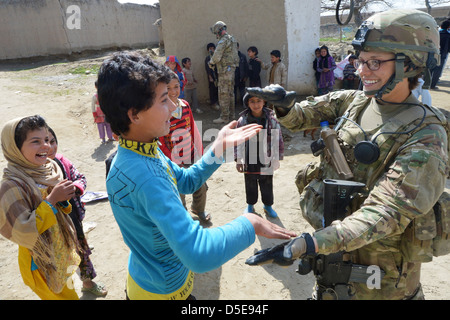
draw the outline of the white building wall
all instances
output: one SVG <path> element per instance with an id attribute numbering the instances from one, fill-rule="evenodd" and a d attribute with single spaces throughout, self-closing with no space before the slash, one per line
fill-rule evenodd
<path id="1" fill-rule="evenodd" d="M 314 57 L 314 49 L 319 45 L 320 19 L 320 1 L 314 0 L 209 0 L 160 0 L 162 22 L 166 55 L 176 55 L 180 62 L 183 57 L 190 57 L 192 62 L 195 76 L 199 82 L 198 91 L 199 99 L 204 100 L 208 98 L 208 85 L 204 65 L 204 61 L 206 54 L 206 44 L 210 42 L 218 43 L 209 29 L 217 20 L 224 21 L 227 25 L 229 33 L 233 35 L 240 44 L 240 51 L 247 56 L 247 47 L 256 46 L 259 51 L 258 57 L 263 61 L 270 64 L 270 52 L 275 49 L 280 50 L 282 60 L 288 69 L 288 89 L 297 91 L 301 94 L 311 94 L 315 92 L 314 75 L 312 64 Z M 268 70 L 262 70 L 261 77 L 263 86 L 267 84 Z"/>
<path id="2" fill-rule="evenodd" d="M 314 71 L 312 67 L 312 63 L 315 57 L 314 52 L 319 43 L 320 35 L 320 1 L 302 0 L 285 0 L 285 14 L 287 34 L 288 50 L 287 52 L 289 64 L 288 73 L 288 90 L 294 90 L 300 94 L 310 94 L 316 90 Z"/>

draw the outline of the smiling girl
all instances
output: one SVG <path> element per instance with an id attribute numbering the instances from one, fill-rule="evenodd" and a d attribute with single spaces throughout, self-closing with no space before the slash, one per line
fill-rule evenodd
<path id="1" fill-rule="evenodd" d="M 76 269 L 80 261 L 78 243 L 73 225 L 68 215 L 71 211 L 71 206 L 68 201 L 75 193 L 75 187 L 71 181 L 63 180 L 62 172 L 54 161 L 47 158 L 50 148 L 47 124 L 41 116 L 36 115 L 28 117 L 15 119 L 6 123 L 1 134 L 2 150 L 7 162 L 0 188 L 0 232 L 3 236 L 19 245 L 19 267 L 24 283 L 30 287 L 41 299 L 46 300 L 78 299 L 78 294 L 67 286 L 67 282 Z"/>

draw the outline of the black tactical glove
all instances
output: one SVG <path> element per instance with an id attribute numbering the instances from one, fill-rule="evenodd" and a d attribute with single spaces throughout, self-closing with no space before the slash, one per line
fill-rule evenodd
<path id="1" fill-rule="evenodd" d="M 290 266 L 295 260 L 306 255 L 315 255 L 315 247 L 314 242 L 310 234 L 304 233 L 299 237 L 297 237 L 289 241 L 271 248 L 264 249 L 257 252 L 254 255 L 247 259 L 245 263 L 249 265 L 261 265 L 270 263 L 274 263 L 284 267 Z"/>
<path id="2" fill-rule="evenodd" d="M 282 108 L 288 110 L 294 105 L 296 98 L 296 91 L 287 91 L 281 86 L 277 84 L 272 84 L 263 88 L 257 87 L 250 87 L 246 88 L 246 92 L 250 94 L 251 96 L 255 96 L 260 98 L 275 106 L 275 107 Z"/>

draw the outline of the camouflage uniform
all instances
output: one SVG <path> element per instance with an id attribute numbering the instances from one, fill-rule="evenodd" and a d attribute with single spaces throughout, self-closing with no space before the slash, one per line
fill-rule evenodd
<path id="1" fill-rule="evenodd" d="M 237 47 L 237 43 L 233 36 L 225 32 L 220 38 L 214 53 L 209 63 L 216 66 L 218 74 L 218 88 L 219 104 L 221 108 L 221 117 L 226 123 L 233 118 L 235 114 L 234 80 L 235 74 L 235 70 L 239 63 L 239 59 Z"/>
<path id="2" fill-rule="evenodd" d="M 447 194 L 443 193 L 449 170 L 448 157 L 448 140 L 449 126 L 445 117 L 438 109 L 421 105 L 404 84 L 397 89 L 398 83 L 425 73 L 425 84 L 429 79 L 429 72 L 439 60 L 439 39 L 435 19 L 422 11 L 411 9 L 395 9 L 375 14 L 361 24 L 352 43 L 355 49 L 370 57 L 370 53 L 379 51 L 394 53 L 394 73 L 381 87 L 364 86 L 364 91 L 351 90 L 334 92 L 294 104 L 295 92 L 286 92 L 275 86 L 262 89 L 259 96 L 273 103 L 280 123 L 292 131 L 306 130 L 319 127 L 321 121 L 335 122 L 341 116 L 343 120 L 337 132 L 337 141 L 353 176 L 352 181 L 366 185 L 349 204 L 346 217 L 335 221 L 323 228 L 322 223 L 324 206 L 323 201 L 324 179 L 342 179 L 334 168 L 328 150 L 321 155 L 320 164 L 309 164 L 295 177 L 300 196 L 300 205 L 303 215 L 316 230 L 314 234 L 319 254 L 330 257 L 332 253 L 345 252 L 344 260 L 368 266 L 377 266 L 385 272 L 380 284 L 380 289 L 370 289 L 367 283 L 350 283 L 355 290 L 352 299 L 418 299 L 423 298 L 420 282 L 421 263 L 431 261 L 433 256 L 445 254 L 445 249 L 438 253 L 434 246 L 442 216 L 435 215 L 433 208 L 438 199 L 448 201 Z M 316 249 L 311 236 L 305 233 L 285 244 L 266 250 L 262 250 L 246 261 L 250 266 L 271 262 L 286 265 L 296 258 L 315 255 Z M 369 160 L 355 157 L 356 146 L 372 144 L 375 136 L 380 155 Z M 357 68 L 363 79 L 379 69 L 376 62 L 363 61 L 368 64 Z M 392 92 L 394 97 L 401 97 L 409 92 L 409 96 L 401 104 L 381 100 Z M 369 156 L 368 147 L 362 156 Z M 250 92 L 259 90 L 249 87 Z"/>
<path id="3" fill-rule="evenodd" d="M 420 297 L 420 261 L 408 261 L 404 253 L 409 245 L 403 234 L 412 221 L 430 212 L 433 206 L 444 189 L 448 168 L 447 133 L 441 121 L 445 122 L 445 118 L 437 109 L 427 109 L 426 121 L 411 135 L 381 135 L 376 139 L 380 149 L 380 158 L 369 166 L 354 160 L 353 149 L 357 142 L 364 140 L 364 136 L 360 128 L 350 121 L 345 121 L 338 131 L 339 140 L 354 176 L 354 181 L 365 183 L 366 187 L 359 197 L 352 202 L 353 213 L 341 221 L 334 221 L 328 228 L 321 229 L 323 210 L 322 195 L 324 178 L 339 179 L 331 163 L 322 156 L 321 163 L 305 177 L 307 185 L 300 186 L 300 204 L 304 217 L 318 230 L 313 234 L 317 240 L 320 254 L 328 254 L 340 251 L 350 252 L 353 262 L 364 265 L 377 265 L 387 273 L 381 282 L 381 289 L 368 289 L 367 284 L 352 283 L 356 290 L 355 299 L 404 299 L 415 295 Z M 295 105 L 286 116 L 277 118 L 281 124 L 292 131 L 304 130 L 318 127 L 321 120 L 327 120 L 332 123 L 345 112 L 349 111 L 348 119 L 357 122 L 361 111 L 370 103 L 376 103 L 376 99 L 366 97 L 362 91 L 347 90 L 330 93 L 324 96 L 310 98 Z M 413 127 L 416 123 L 402 123 L 401 120 L 391 119 L 369 134 L 373 134 L 379 131 L 405 131 Z M 384 163 L 395 143 L 402 145 L 394 147 L 399 150 L 387 163 Z M 412 94 L 405 102 L 420 103 Z M 423 109 L 419 114 L 420 121 Z"/>

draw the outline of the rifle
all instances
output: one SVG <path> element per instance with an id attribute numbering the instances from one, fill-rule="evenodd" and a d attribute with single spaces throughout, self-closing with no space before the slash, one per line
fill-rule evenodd
<path id="1" fill-rule="evenodd" d="M 367 283 L 372 274 L 368 266 L 354 264 L 350 261 L 346 260 L 348 254 L 342 251 L 337 253 L 326 255 L 321 254 L 310 257 L 306 257 L 300 260 L 297 272 L 302 275 L 306 275 L 312 270 L 316 278 L 317 286 L 317 300 L 349 300 L 353 294 L 352 287 L 349 282 Z M 324 213 L 323 226 L 326 227 L 336 220 L 341 220 L 345 218 L 347 212 L 347 208 L 356 193 L 365 186 L 365 184 L 352 181 L 342 180 L 324 179 Z M 385 273 L 381 270 L 381 278 Z"/>

